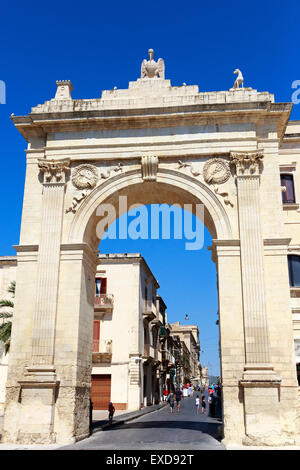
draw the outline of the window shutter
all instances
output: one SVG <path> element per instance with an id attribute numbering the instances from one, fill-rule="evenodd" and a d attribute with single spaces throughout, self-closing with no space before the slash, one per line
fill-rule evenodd
<path id="1" fill-rule="evenodd" d="M 106 294 L 107 292 L 107 278 L 101 278 L 101 288 L 100 293 L 102 294 Z"/>
<path id="2" fill-rule="evenodd" d="M 100 320 L 94 320 L 93 333 L 93 352 L 99 352 L 100 333 Z"/>

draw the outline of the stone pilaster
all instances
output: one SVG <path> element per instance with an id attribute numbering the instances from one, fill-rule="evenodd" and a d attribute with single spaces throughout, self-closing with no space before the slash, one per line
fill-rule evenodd
<path id="1" fill-rule="evenodd" d="M 245 352 L 245 365 L 243 377 L 240 383 L 244 391 L 245 421 L 245 444 L 280 444 L 280 427 L 278 389 L 280 385 L 280 378 L 276 375 L 270 362 L 269 337 L 266 308 L 264 261 L 264 251 L 261 222 L 260 195 L 260 179 L 263 155 L 261 151 L 232 153 L 231 158 L 236 167 L 236 176 L 238 199 L 238 209 L 240 240 L 244 330 Z M 266 423 L 266 414 L 269 418 Z"/>
<path id="2" fill-rule="evenodd" d="M 69 160 L 38 160 L 43 179 L 43 195 L 40 242 L 38 251 L 37 272 L 37 278 L 35 294 L 35 305 L 33 319 L 31 358 L 23 379 L 19 380 L 20 392 L 19 397 L 20 409 L 17 433 L 14 438 L 15 442 L 22 444 L 34 443 L 43 444 L 56 442 L 56 434 L 54 430 L 54 425 L 56 390 L 59 385 L 54 364 L 54 354 L 59 272 L 61 236 L 63 213 L 65 182 L 65 177 L 69 167 Z"/>
<path id="3" fill-rule="evenodd" d="M 261 162 L 263 157 L 261 152 L 252 152 L 239 154 L 235 153 L 231 154 L 233 162 L 236 166 L 237 178 L 239 227 L 240 233 L 241 259 L 241 265 L 243 285 L 243 301 L 244 319 L 246 364 L 269 364 L 270 360 L 269 349 L 268 329 L 266 313 L 264 270 L 263 262 L 264 262 L 263 242 L 261 226 L 260 205 L 259 187 L 260 185 L 260 172 Z"/>
<path id="4" fill-rule="evenodd" d="M 51 161 L 43 160 L 39 160 L 39 167 L 42 173 L 44 189 L 43 194 L 43 204 L 41 224 L 41 235 L 38 259 L 38 266 L 34 320 L 32 344 L 32 353 L 31 364 L 33 367 L 53 365 L 54 351 L 55 327 L 57 303 L 59 269 L 60 249 L 64 199 L 65 181 L 65 177 L 69 167 L 69 160 Z"/>

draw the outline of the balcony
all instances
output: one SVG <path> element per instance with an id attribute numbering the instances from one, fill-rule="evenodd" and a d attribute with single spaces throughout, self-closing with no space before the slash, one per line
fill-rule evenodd
<path id="1" fill-rule="evenodd" d="M 152 301 L 150 300 L 146 301 L 144 301 L 143 312 L 143 319 L 149 321 L 151 321 L 156 318 L 156 307 Z"/>
<path id="2" fill-rule="evenodd" d="M 104 312 L 111 312 L 113 309 L 114 302 L 114 298 L 113 294 L 101 294 L 94 297 L 94 309 L 99 312 L 101 311 Z"/>
<path id="3" fill-rule="evenodd" d="M 155 351 L 153 346 L 149 344 L 144 344 L 144 349 L 143 356 L 144 362 L 154 360 L 155 356 Z"/>
<path id="4" fill-rule="evenodd" d="M 161 351 L 157 348 L 155 348 L 154 351 L 154 358 L 155 362 L 160 363 L 161 363 L 162 359 L 162 355 Z"/>
<path id="5" fill-rule="evenodd" d="M 92 360 L 93 364 L 107 364 L 111 363 L 112 353 L 112 340 L 94 340 L 93 343 L 93 347 Z"/>
<path id="6" fill-rule="evenodd" d="M 167 362 L 168 367 L 176 366 L 175 365 L 175 357 L 168 351 L 165 350 L 161 352 L 163 353 L 162 357 L 162 359 L 166 364 Z"/>
<path id="7" fill-rule="evenodd" d="M 160 318 L 159 319 L 160 314 L 159 316 L 155 318 L 152 322 L 152 325 L 154 325 L 158 327 L 161 327 L 163 324 Z"/>

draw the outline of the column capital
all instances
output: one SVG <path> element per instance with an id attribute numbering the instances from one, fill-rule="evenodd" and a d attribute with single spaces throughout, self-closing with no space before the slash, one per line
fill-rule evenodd
<path id="1" fill-rule="evenodd" d="M 230 152 L 230 157 L 232 162 L 236 168 L 236 172 L 237 176 L 259 176 L 263 157 L 263 150 L 256 150 L 253 151 Z"/>
<path id="2" fill-rule="evenodd" d="M 70 170 L 70 159 L 66 158 L 67 159 L 55 160 L 38 159 L 38 165 L 43 176 L 43 184 L 65 184 L 66 180 L 66 175 Z"/>

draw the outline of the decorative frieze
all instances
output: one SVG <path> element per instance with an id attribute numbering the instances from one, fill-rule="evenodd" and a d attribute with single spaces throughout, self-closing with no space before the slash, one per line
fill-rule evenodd
<path id="1" fill-rule="evenodd" d="M 68 208 L 67 208 L 65 212 L 67 213 L 71 212 L 75 213 L 77 209 L 79 204 L 87 197 L 88 193 L 88 191 L 84 190 L 86 191 L 83 191 L 79 194 L 75 195 L 72 200 L 71 206 Z"/>
<path id="2" fill-rule="evenodd" d="M 204 164 L 202 172 L 194 168 L 193 164 L 188 162 L 182 162 L 180 159 L 178 162 L 178 168 L 190 168 L 191 174 L 195 177 L 202 175 L 204 180 L 207 184 L 211 185 L 215 193 L 219 196 L 224 198 L 224 203 L 233 207 L 233 203 L 229 200 L 229 193 L 225 191 L 220 191 L 216 184 L 222 184 L 227 182 L 231 175 L 229 163 L 221 158 L 211 158 Z"/>
<path id="3" fill-rule="evenodd" d="M 198 171 L 194 168 L 193 164 L 185 162 L 182 162 L 180 159 L 178 162 L 178 167 L 179 169 L 184 168 L 190 168 L 190 171 L 192 175 L 196 177 L 202 174 L 202 173 Z"/>
<path id="4" fill-rule="evenodd" d="M 100 171 L 100 178 L 102 179 L 106 179 L 110 177 L 112 172 L 117 172 L 122 171 L 123 167 L 123 164 L 119 162 L 118 164 L 110 168 L 103 170 Z"/>
<path id="5" fill-rule="evenodd" d="M 73 197 L 72 202 L 70 207 L 66 209 L 66 213 L 70 212 L 75 213 L 78 208 L 79 204 L 86 198 L 89 193 L 89 191 L 93 189 L 101 179 L 106 179 L 110 177 L 112 172 L 117 172 L 122 171 L 123 167 L 123 163 L 118 163 L 118 164 L 107 169 L 100 169 L 100 179 L 99 177 L 98 168 L 91 164 L 82 164 L 75 168 L 72 175 L 72 183 L 74 187 L 81 191 L 76 193 Z"/>

